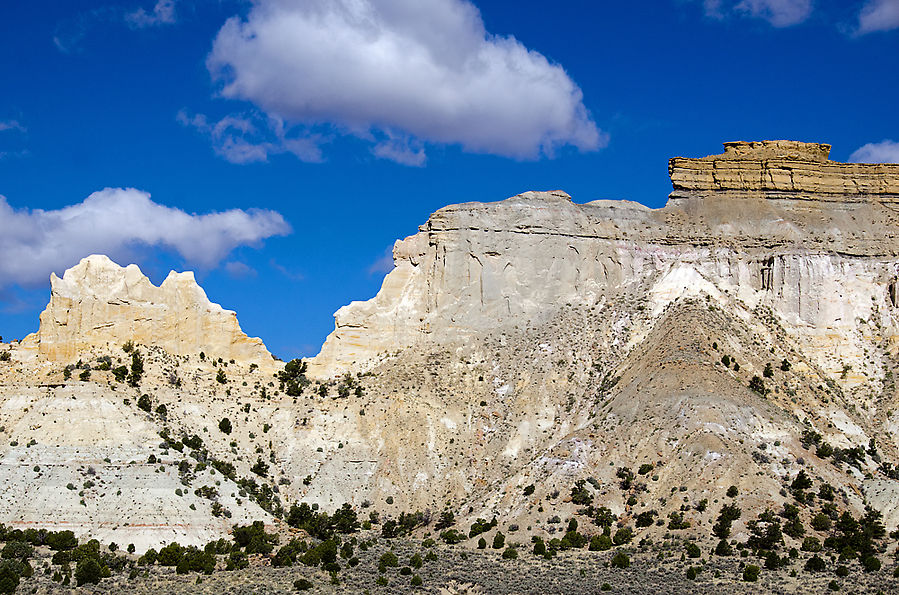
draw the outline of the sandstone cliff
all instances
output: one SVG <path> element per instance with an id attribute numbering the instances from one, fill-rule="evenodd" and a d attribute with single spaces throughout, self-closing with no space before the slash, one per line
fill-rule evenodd
<path id="1" fill-rule="evenodd" d="M 192 272 L 177 273 L 172 271 L 159 287 L 154 286 L 135 264 L 122 268 L 105 256 L 94 255 L 85 258 L 76 266 L 66 271 L 62 279 L 51 273 L 51 296 L 49 304 L 40 317 L 40 330 L 23 341 L 26 346 L 36 347 L 41 355 L 52 361 L 67 362 L 78 358 L 81 353 L 96 348 L 118 347 L 127 341 L 159 347 L 175 355 L 197 354 L 202 351 L 211 357 L 270 365 L 273 359 L 260 339 L 247 337 L 241 330 L 235 313 L 209 301 L 205 293 L 195 280 Z"/>
<path id="2" fill-rule="evenodd" d="M 879 362 L 866 360 L 872 341 L 887 340 L 895 349 L 898 337 L 896 287 L 899 274 L 899 216 L 894 205 L 899 191 L 899 166 L 840 164 L 827 161 L 828 145 L 776 141 L 760 143 L 727 143 L 725 155 L 694 159 L 672 159 L 673 193 L 666 208 L 653 210 L 625 201 L 597 201 L 576 205 L 565 192 L 528 192 L 497 203 L 468 203 L 446 207 L 434 213 L 417 234 L 395 244 L 395 265 L 375 299 L 350 304 L 335 313 L 336 327 L 309 368 L 321 378 L 372 365 L 386 354 L 426 339 L 451 340 L 520 322 L 546 320 L 561 304 L 595 305 L 620 295 L 650 295 L 655 312 L 682 296 L 707 293 L 754 308 L 768 307 L 801 349 L 813 355 L 816 363 L 847 382 L 880 382 Z"/>

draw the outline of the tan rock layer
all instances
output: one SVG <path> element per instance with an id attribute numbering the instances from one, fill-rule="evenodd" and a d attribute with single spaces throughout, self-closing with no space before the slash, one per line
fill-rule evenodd
<path id="1" fill-rule="evenodd" d="M 669 173 L 675 190 L 698 191 L 756 191 L 787 194 L 794 198 L 812 198 L 816 200 L 836 200 L 841 202 L 873 199 L 882 202 L 899 202 L 899 164 L 853 164 L 828 161 L 829 145 L 788 141 L 764 141 L 757 143 L 725 143 L 725 154 L 696 159 L 676 157 L 669 160 Z"/>

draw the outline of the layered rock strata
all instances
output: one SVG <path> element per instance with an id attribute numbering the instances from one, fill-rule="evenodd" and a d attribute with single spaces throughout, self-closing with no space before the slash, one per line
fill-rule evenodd
<path id="1" fill-rule="evenodd" d="M 899 166 L 840 164 L 827 161 L 828 145 L 776 141 L 759 143 L 727 143 L 724 156 L 672 160 L 672 182 L 676 189 L 665 208 L 654 210 L 627 201 L 596 201 L 576 205 L 565 192 L 528 192 L 497 203 L 467 203 L 441 208 L 413 235 L 394 245 L 394 265 L 376 298 L 342 307 L 335 315 L 336 327 L 310 365 L 311 374 L 324 377 L 372 365 L 386 354 L 424 340 L 454 340 L 506 325 L 547 319 L 559 306 L 568 303 L 592 305 L 619 295 L 650 296 L 657 311 L 681 296 L 701 292 L 756 308 L 768 308 L 797 344 L 816 358 L 816 363 L 846 382 L 878 379 L 877 364 L 865 363 L 873 341 L 898 342 L 896 288 L 899 271 L 899 214 L 894 203 L 899 189 Z M 794 172 L 789 186 L 773 173 L 781 169 Z"/>
<path id="2" fill-rule="evenodd" d="M 841 202 L 873 198 L 886 202 L 899 202 L 899 164 L 852 164 L 829 161 L 830 145 L 789 141 L 772 141 L 750 142 L 726 142 L 724 154 L 695 159 L 676 157 L 669 161 L 669 173 L 675 190 L 693 192 L 765 192 L 770 199 L 779 196 L 820 200 L 832 200 Z"/>
<path id="3" fill-rule="evenodd" d="M 209 301 L 204 291 L 196 282 L 192 272 L 171 272 L 160 286 L 154 286 L 135 264 L 121 267 L 105 256 L 91 255 L 66 271 L 61 279 L 51 273 L 51 296 L 49 304 L 40 317 L 40 331 L 24 339 L 24 344 L 37 349 L 41 355 L 52 361 L 69 361 L 92 349 L 119 346 L 128 341 L 159 347 L 175 355 L 197 354 L 201 351 L 211 357 L 270 365 L 272 357 L 260 339 L 249 337 L 242 332 L 235 313 Z"/>

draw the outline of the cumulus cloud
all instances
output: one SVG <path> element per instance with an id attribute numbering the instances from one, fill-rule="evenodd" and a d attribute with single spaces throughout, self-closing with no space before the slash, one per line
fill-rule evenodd
<path id="1" fill-rule="evenodd" d="M 772 26 L 780 28 L 798 24 L 808 19 L 812 11 L 812 0 L 741 0 L 735 3 L 729 0 L 703 0 L 706 15 L 714 18 L 723 19 L 730 10 L 740 15 L 763 19 L 769 22 Z"/>
<path id="2" fill-rule="evenodd" d="M 865 163 L 899 163 L 899 142 L 895 142 L 891 140 L 885 140 L 879 143 L 870 143 L 863 146 L 856 150 L 850 157 L 850 162 Z"/>
<path id="3" fill-rule="evenodd" d="M 142 7 L 132 12 L 125 15 L 125 20 L 132 28 L 143 28 L 176 23 L 175 0 L 158 0 L 151 11 L 147 11 Z"/>
<path id="4" fill-rule="evenodd" d="M 857 30 L 859 34 L 864 34 L 879 31 L 886 31 L 899 28 L 899 0 L 868 0 L 863 7 L 859 15 L 858 28 Z"/>
<path id="5" fill-rule="evenodd" d="M 231 17 L 218 32 L 206 64 L 213 76 L 222 82 L 222 96 L 251 102 L 277 120 L 306 126 L 327 125 L 371 142 L 376 156 L 420 166 L 424 159 L 423 143 L 458 144 L 466 150 L 525 159 L 548 155 L 566 144 L 589 152 L 605 145 L 608 137 L 598 129 L 584 105 L 582 91 L 561 67 L 512 38 L 488 34 L 477 8 L 467 0 L 255 0 L 247 18 Z"/>
<path id="6" fill-rule="evenodd" d="M 178 252 L 189 264 L 207 268 L 215 266 L 235 248 L 242 245 L 256 245 L 265 238 L 289 234 L 290 227 L 279 213 L 267 210 L 250 209 L 246 211 L 238 209 L 197 215 L 155 203 L 148 193 L 133 189 L 109 188 L 92 194 L 82 202 L 56 210 L 15 209 L 0 195 L 0 285 L 38 286 L 45 284 L 51 271 L 61 272 L 85 256 L 93 253 L 124 254 L 131 248 L 143 246 L 168 248 Z"/>

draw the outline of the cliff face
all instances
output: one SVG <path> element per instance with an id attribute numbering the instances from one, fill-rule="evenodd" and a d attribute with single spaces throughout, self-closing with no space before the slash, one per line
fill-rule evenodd
<path id="1" fill-rule="evenodd" d="M 741 142 L 725 143 L 725 154 L 709 156 L 701 159 L 674 158 L 669 161 L 669 171 L 675 190 L 715 192 L 747 191 L 765 193 L 770 199 L 778 196 L 842 202 L 871 199 L 883 202 L 899 202 L 899 164 L 851 164 L 828 161 L 830 145 L 789 141 Z"/>
<path id="2" fill-rule="evenodd" d="M 25 344 L 36 347 L 41 355 L 52 361 L 69 361 L 77 358 L 83 352 L 97 347 L 118 346 L 130 340 L 136 343 L 156 346 L 176 355 L 198 354 L 201 350 L 211 357 L 248 362 L 271 363 L 273 359 L 260 339 L 247 337 L 241 330 L 235 313 L 209 301 L 204 291 L 197 285 L 192 272 L 177 273 L 172 271 L 159 287 L 154 286 L 135 264 L 122 268 L 105 256 L 94 255 L 83 259 L 79 264 L 65 272 L 63 279 L 51 274 L 51 300 L 41 316 L 39 331 L 25 339 Z"/>
<path id="3" fill-rule="evenodd" d="M 716 296 L 723 306 L 740 304 L 751 309 L 766 308 L 815 362 L 847 383 L 879 380 L 878 362 L 865 360 L 873 341 L 885 340 L 894 350 L 898 341 L 896 288 L 899 269 L 899 220 L 894 204 L 899 193 L 899 166 L 842 164 L 826 161 L 830 146 L 780 141 L 760 143 L 728 143 L 725 154 L 701 159 L 672 159 L 671 170 L 675 191 L 664 209 L 653 210 L 625 201 L 597 201 L 576 205 L 565 192 L 530 192 L 496 203 L 469 203 L 450 206 L 435 212 L 418 233 L 394 245 L 395 267 L 374 299 L 345 306 L 335 314 L 336 328 L 309 367 L 314 375 L 331 376 L 355 367 L 370 367 L 386 353 L 426 340 L 451 341 L 505 326 L 545 320 L 564 304 L 595 305 L 616 297 L 649 295 L 657 313 L 679 297 L 703 293 Z M 789 184 L 775 172 L 791 172 Z"/>

